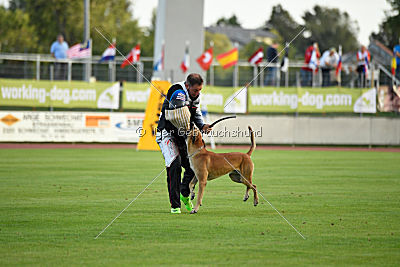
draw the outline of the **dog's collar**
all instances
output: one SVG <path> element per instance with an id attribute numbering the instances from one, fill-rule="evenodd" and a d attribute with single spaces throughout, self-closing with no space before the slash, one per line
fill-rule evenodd
<path id="1" fill-rule="evenodd" d="M 192 157 L 199 153 L 204 147 L 205 146 L 201 146 L 201 147 L 196 150 L 196 151 L 189 155 L 188 154 L 188 158 Z"/>

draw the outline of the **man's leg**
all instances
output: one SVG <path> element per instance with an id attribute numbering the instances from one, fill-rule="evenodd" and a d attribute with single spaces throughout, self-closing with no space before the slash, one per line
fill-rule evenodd
<path id="1" fill-rule="evenodd" d="M 326 87 L 329 86 L 330 74 L 329 69 L 323 68 L 322 69 L 322 79 L 323 77 L 322 87 Z"/>
<path id="2" fill-rule="evenodd" d="M 159 131 L 156 137 L 156 141 L 160 147 L 165 160 L 165 164 L 167 173 L 167 185 L 171 207 L 173 209 L 180 208 L 180 193 L 181 171 L 181 159 L 178 148 L 175 142 L 171 136 L 167 131 L 163 130 L 162 135 Z"/>
<path id="3" fill-rule="evenodd" d="M 195 175 L 194 171 L 191 169 L 186 148 L 187 147 L 183 147 L 178 151 L 180 151 L 181 159 L 181 164 L 185 169 L 184 176 L 182 180 L 182 182 L 180 186 L 180 191 L 181 195 L 180 197 L 181 201 L 185 204 L 185 206 L 188 211 L 192 211 L 193 207 L 193 204 L 191 203 L 190 196 L 190 189 L 189 185 Z"/>
<path id="4" fill-rule="evenodd" d="M 54 79 L 56 80 L 60 80 L 60 63 L 57 63 L 57 61 L 54 65 Z"/>
<path id="5" fill-rule="evenodd" d="M 190 193 L 190 191 L 189 184 L 195 175 L 194 171 L 191 169 L 189 160 L 187 156 L 188 156 L 186 149 L 185 147 L 184 149 L 180 149 L 181 161 L 181 167 L 182 165 L 185 169 L 184 176 L 180 187 L 181 193 L 184 197 L 188 197 Z"/>
<path id="6" fill-rule="evenodd" d="M 171 208 L 179 208 L 181 207 L 180 198 L 180 191 L 181 169 L 181 159 L 179 155 L 171 164 L 170 167 L 167 167 L 167 183 Z"/>

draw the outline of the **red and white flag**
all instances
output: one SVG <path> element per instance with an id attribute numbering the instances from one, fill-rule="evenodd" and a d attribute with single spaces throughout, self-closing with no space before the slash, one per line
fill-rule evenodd
<path id="1" fill-rule="evenodd" d="M 211 47 L 207 50 L 198 58 L 196 60 L 200 66 L 204 71 L 207 71 L 210 67 L 212 63 L 213 59 L 213 47 Z"/>
<path id="2" fill-rule="evenodd" d="M 257 51 L 253 53 L 253 54 L 248 60 L 249 63 L 257 65 L 263 60 L 264 52 L 263 54 L 263 49 L 261 46 Z"/>
<path id="3" fill-rule="evenodd" d="M 85 42 L 87 43 L 81 44 L 77 44 L 71 47 L 67 50 L 67 57 L 71 59 L 74 58 L 87 58 L 91 57 L 91 48 L 90 41 Z"/>
<path id="4" fill-rule="evenodd" d="M 181 63 L 180 67 L 183 73 L 185 73 L 187 71 L 190 66 L 190 60 L 189 51 L 189 47 L 188 43 L 186 43 L 184 59 L 183 60 Z"/>
<path id="5" fill-rule="evenodd" d="M 139 61 L 140 57 L 141 50 L 140 49 L 140 44 L 137 45 L 132 49 L 128 55 L 125 60 L 121 65 L 120 68 L 124 68 L 125 66 L 130 64 L 131 63 L 135 63 Z"/>

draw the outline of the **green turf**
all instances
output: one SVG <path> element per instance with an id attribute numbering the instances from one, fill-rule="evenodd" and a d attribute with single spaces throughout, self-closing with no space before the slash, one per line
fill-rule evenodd
<path id="1" fill-rule="evenodd" d="M 165 172 L 98 239 L 93 238 L 162 170 L 163 163 L 160 152 L 138 152 L 127 149 L 83 149 L 33 150 L 0 150 L 0 265 L 147 265 L 283 265 L 287 266 L 310 265 L 400 265 L 400 154 L 387 152 L 256 151 L 252 154 L 255 165 L 254 182 L 262 194 L 308 238 L 304 240 L 260 197 L 260 206 L 253 208 L 251 196 L 248 202 L 242 201 L 245 190 L 244 186 L 230 181 L 228 176 L 209 182 L 206 189 L 202 207 L 197 215 L 191 215 L 183 208 L 180 215 L 171 215 L 167 192 Z"/>

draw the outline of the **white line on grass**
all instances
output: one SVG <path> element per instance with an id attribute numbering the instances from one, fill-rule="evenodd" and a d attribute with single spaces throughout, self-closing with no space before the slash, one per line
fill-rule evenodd
<path id="1" fill-rule="evenodd" d="M 93 239 L 97 239 L 112 223 L 128 208 L 143 192 L 159 177 L 166 169 L 164 167 L 163 170 L 147 185 L 132 201 L 116 216 L 101 232 Z"/>
<path id="2" fill-rule="evenodd" d="M 224 157 L 225 161 L 227 161 L 230 166 L 238 173 L 239 173 L 241 177 L 245 180 L 251 185 L 253 189 L 255 189 L 257 193 L 261 195 L 264 200 L 282 217 L 303 239 L 307 239 L 289 222 L 270 202 L 263 196 L 264 195 L 251 184 L 237 169 Z"/>

